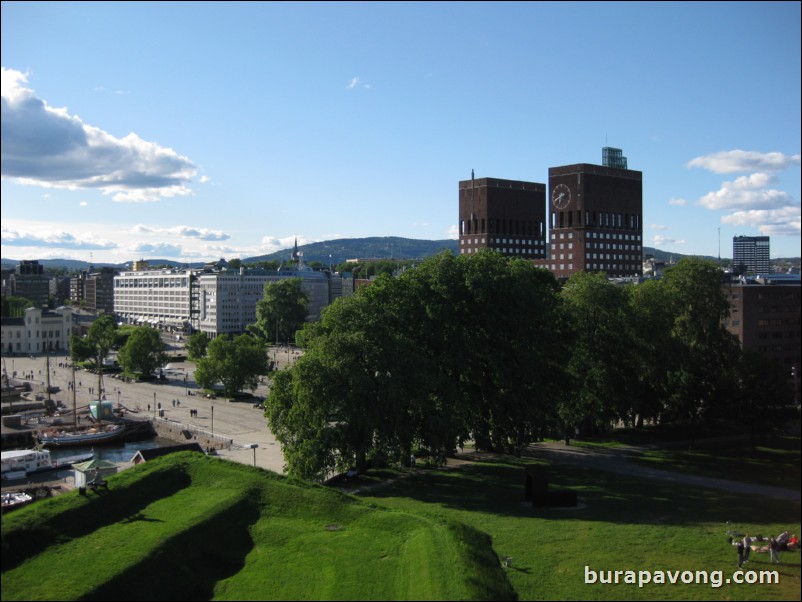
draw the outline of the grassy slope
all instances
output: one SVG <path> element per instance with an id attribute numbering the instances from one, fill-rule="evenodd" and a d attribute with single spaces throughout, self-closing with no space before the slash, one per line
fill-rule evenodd
<path id="1" fill-rule="evenodd" d="M 445 516 L 473 526 L 491 535 L 497 555 L 514 557 L 507 574 L 521 600 L 584 600 L 593 599 L 672 600 L 686 599 L 709 600 L 799 600 L 800 583 L 800 553 L 783 553 L 779 585 L 725 585 L 719 589 L 706 585 L 654 585 L 640 589 L 635 585 L 589 585 L 584 582 L 585 565 L 594 570 L 721 570 L 725 579 L 736 569 L 736 552 L 726 541 L 727 521 L 752 533 L 776 534 L 787 528 L 799 533 L 800 504 L 777 501 L 758 495 L 739 495 L 642 480 L 566 465 L 549 466 L 553 486 L 577 489 L 582 506 L 578 509 L 536 509 L 523 501 L 525 461 L 506 458 L 497 461 L 480 463 L 460 470 L 425 474 L 365 493 L 367 499 L 403 511 Z M 753 554 L 749 570 L 773 569 L 766 554 Z"/>
<path id="2" fill-rule="evenodd" d="M 73 493 L 30 506 L 2 518 L 2 599 L 162 599 L 469 599 L 509 597 L 513 595 L 487 537 L 453 521 L 376 508 L 327 489 L 296 482 L 248 467 L 186 453 L 159 459 L 110 478 L 111 492 L 83 498 Z"/>

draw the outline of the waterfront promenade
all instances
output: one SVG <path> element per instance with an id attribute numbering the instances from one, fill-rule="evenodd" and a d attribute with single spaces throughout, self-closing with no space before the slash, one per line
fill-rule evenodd
<path id="1" fill-rule="evenodd" d="M 253 407 L 253 402 L 233 402 L 220 395 L 215 399 L 206 399 L 194 381 L 194 363 L 187 361 L 167 364 L 170 368 L 165 372 L 166 380 L 155 382 L 127 382 L 104 375 L 103 379 L 107 400 L 126 409 L 125 417 L 135 419 L 153 419 L 159 417 L 159 404 L 164 414 L 162 418 L 232 440 L 231 449 L 218 450 L 218 456 L 245 464 L 256 465 L 282 474 L 284 461 L 279 444 L 269 430 L 262 410 Z M 30 382 L 35 393 L 44 392 L 47 381 L 44 355 L 28 356 L 2 357 L 10 378 L 15 370 L 18 379 Z M 50 386 L 59 386 L 60 392 L 51 394 L 51 398 L 61 402 L 71 411 L 73 404 L 73 395 L 68 386 L 72 379 L 72 370 L 65 366 L 66 358 L 62 355 L 50 357 Z M 98 383 L 97 374 L 79 370 L 75 372 L 76 390 L 76 404 L 81 421 L 85 425 L 88 403 L 96 397 Z M 299 356 L 296 352 L 270 352 L 270 360 L 276 360 L 279 370 Z M 266 378 L 254 394 L 264 398 L 269 390 Z M 71 414 L 63 421 L 72 422 Z M 247 446 L 258 445 L 255 449 Z"/>

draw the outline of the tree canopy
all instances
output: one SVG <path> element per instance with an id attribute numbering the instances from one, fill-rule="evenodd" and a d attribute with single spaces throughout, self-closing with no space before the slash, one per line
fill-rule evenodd
<path id="1" fill-rule="evenodd" d="M 128 336 L 127 340 L 118 353 L 118 362 L 128 372 L 140 372 L 143 376 L 147 376 L 166 363 L 167 357 L 164 344 L 158 331 L 149 327 L 142 326 L 133 328 Z"/>
<path id="2" fill-rule="evenodd" d="M 755 418 L 763 412 L 775 417 L 782 386 L 771 390 L 777 395 L 756 394 L 762 363 L 743 357 L 737 341 L 722 325 L 728 311 L 726 286 L 715 263 L 685 258 L 661 280 L 635 285 L 610 283 L 604 274 L 576 274 L 561 288 L 551 274 L 524 261 L 488 251 L 469 255 L 442 253 L 395 277 L 383 275 L 348 298 L 339 299 L 325 310 L 319 322 L 305 325 L 297 340 L 306 353 L 288 369 L 276 375 L 266 405 L 267 422 L 283 448 L 289 473 L 318 480 L 335 471 L 392 463 L 402 465 L 421 453 L 437 463 L 468 439 L 478 448 L 518 453 L 538 437 L 607 430 L 618 424 L 681 423 L 691 428 L 721 420 L 766 423 Z"/>
<path id="3" fill-rule="evenodd" d="M 200 331 L 194 333 L 188 337 L 186 345 L 187 352 L 190 359 L 196 361 L 206 356 L 209 340 L 206 333 Z"/>
<path id="4" fill-rule="evenodd" d="M 268 372 L 266 349 L 262 342 L 253 336 L 245 334 L 232 338 L 227 335 L 218 336 L 209 343 L 206 356 L 197 362 L 195 373 L 195 379 L 203 388 L 211 388 L 218 382 L 223 384 L 226 396 L 233 397 L 244 389 L 255 390 L 259 383 L 260 376 Z"/>
<path id="5" fill-rule="evenodd" d="M 265 283 L 263 297 L 256 305 L 257 322 L 249 327 L 250 332 L 267 340 L 272 340 L 276 343 L 294 340 L 296 331 L 302 327 L 308 314 L 309 302 L 309 297 L 304 289 L 301 278 L 288 278 L 275 282 Z"/>
<path id="6" fill-rule="evenodd" d="M 470 259 L 443 253 L 396 278 L 384 275 L 351 297 L 338 300 L 327 309 L 318 323 L 307 325 L 298 337 L 306 352 L 290 370 L 276 376 L 266 408 L 271 429 L 282 444 L 290 473 L 317 479 L 334 470 L 388 462 L 407 463 L 414 452 L 426 454 L 438 461 L 471 436 L 485 445 L 517 451 L 537 433 L 548 429 L 548 400 L 558 386 L 562 364 L 558 333 L 561 320 L 554 276 L 521 260 L 509 261 L 494 253 L 480 254 Z M 541 340 L 542 348 L 531 344 Z"/>

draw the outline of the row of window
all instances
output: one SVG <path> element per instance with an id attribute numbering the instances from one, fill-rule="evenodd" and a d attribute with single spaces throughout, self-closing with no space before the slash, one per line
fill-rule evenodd
<path id="1" fill-rule="evenodd" d="M 472 220 L 460 220 L 460 235 L 481 234 L 498 234 L 540 236 L 545 236 L 545 228 L 543 222 L 534 222 L 530 220 L 496 219 L 487 219 L 487 228 L 486 230 L 485 218 L 475 218 Z"/>
<path id="2" fill-rule="evenodd" d="M 167 288 L 182 287 L 187 288 L 189 283 L 188 277 L 119 277 L 114 279 L 114 284 L 115 288 Z"/>
<path id="3" fill-rule="evenodd" d="M 640 231 L 640 216 L 636 215 L 602 212 L 592 212 L 587 209 L 584 213 L 585 226 L 591 226 L 635 230 Z M 582 227 L 582 212 L 578 210 L 574 211 L 551 212 L 551 227 L 554 228 L 574 227 L 574 221 L 577 227 Z"/>
<path id="4" fill-rule="evenodd" d="M 628 241 L 641 241 L 641 234 L 627 234 L 603 232 L 596 232 L 594 231 L 586 233 L 586 238 L 591 239 L 619 240 Z M 559 232 L 561 233 L 552 232 L 551 236 L 551 240 L 564 239 L 573 239 L 573 232 Z"/>
<path id="5" fill-rule="evenodd" d="M 531 246 L 542 246 L 546 244 L 543 239 L 517 239 L 495 238 L 490 238 L 490 244 L 505 244 Z M 472 240 L 474 245 L 485 244 L 486 240 L 485 238 L 476 238 Z M 466 239 L 460 239 L 460 245 L 471 245 L 471 238 Z"/>
<path id="6" fill-rule="evenodd" d="M 505 255 L 545 255 L 545 249 L 517 248 L 495 247 L 493 248 Z M 474 252 L 478 253 L 482 249 L 476 249 L 469 248 L 465 249 L 461 249 L 460 254 L 470 254 Z"/>

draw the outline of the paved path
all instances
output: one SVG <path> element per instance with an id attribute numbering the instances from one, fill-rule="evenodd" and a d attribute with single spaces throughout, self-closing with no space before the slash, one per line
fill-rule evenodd
<path id="1" fill-rule="evenodd" d="M 126 382 L 104 376 L 107 399 L 115 404 L 119 403 L 130 410 L 128 417 L 146 419 L 153 418 L 160 403 L 165 418 L 195 427 L 234 440 L 232 449 L 219 452 L 221 457 L 246 464 L 254 464 L 254 449 L 246 446 L 259 444 L 255 451 L 256 465 L 283 474 L 284 459 L 279 445 L 270 431 L 262 411 L 245 402 L 229 402 L 224 398 L 209 400 L 198 394 L 187 395 L 187 391 L 201 393 L 194 381 L 194 362 L 174 363 L 167 373 L 167 380 L 159 383 L 145 382 Z M 25 357 L 3 357 L 9 376 L 16 370 L 18 379 L 33 371 L 35 377 L 26 379 L 38 393 L 46 381 L 45 356 Z M 67 408 L 72 409 L 72 391 L 67 388 L 72 379 L 72 369 L 57 365 L 66 357 L 50 357 L 50 383 L 61 388 L 60 392 L 52 395 L 52 399 L 62 401 Z M 83 407 L 84 416 L 90 400 L 97 396 L 89 393 L 90 386 L 96 391 L 98 386 L 97 375 L 79 370 L 76 374 L 76 402 L 79 409 Z M 274 354 L 271 350 L 270 357 L 276 359 L 281 369 L 298 356 L 284 351 Z M 267 396 L 268 386 L 264 384 L 258 387 L 256 395 Z M 65 423 L 73 420 L 70 414 L 64 418 Z M 181 405 L 173 405 L 173 400 L 179 400 Z M 191 415 L 190 410 L 196 410 L 198 415 Z"/>
<path id="2" fill-rule="evenodd" d="M 562 442 L 535 443 L 528 448 L 528 453 L 537 458 L 579 464 L 586 467 L 637 477 L 653 479 L 685 486 L 717 489 L 731 492 L 761 495 L 796 502 L 802 501 L 802 493 L 797 490 L 791 490 L 772 486 L 755 484 L 690 474 L 673 472 L 651 468 L 630 461 L 628 457 L 647 448 L 633 447 L 609 448 L 591 448 L 572 446 L 565 446 Z M 647 449 L 654 449 L 654 445 Z"/>

